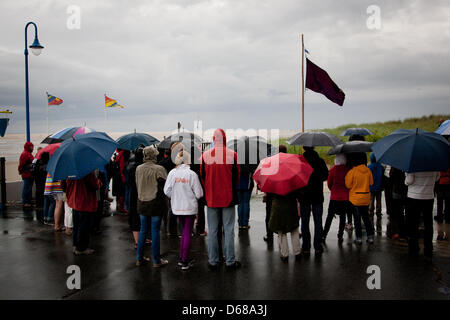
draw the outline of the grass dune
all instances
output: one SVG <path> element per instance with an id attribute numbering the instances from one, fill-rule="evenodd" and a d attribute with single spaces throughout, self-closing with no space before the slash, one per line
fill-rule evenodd
<path id="1" fill-rule="evenodd" d="M 367 123 L 357 124 L 353 123 L 344 125 L 330 129 L 329 128 L 316 130 L 312 131 L 324 131 L 334 134 L 343 140 L 348 142 L 348 137 L 342 137 L 338 135 L 347 128 L 358 127 L 363 127 L 372 131 L 375 135 L 366 136 L 366 140 L 369 141 L 374 142 L 386 136 L 399 129 L 414 129 L 419 128 L 424 130 L 433 132 L 438 128 L 441 121 L 450 118 L 450 114 L 445 115 L 431 115 L 418 118 L 407 118 L 403 120 L 394 120 L 385 122 Z M 317 147 L 316 149 L 320 156 L 325 159 L 328 165 L 333 165 L 334 156 L 329 156 L 326 154 L 331 147 Z M 285 142 L 289 139 L 284 138 L 280 139 L 280 144 L 285 144 L 288 148 L 288 153 L 301 153 L 303 147 L 299 146 L 292 146 Z"/>

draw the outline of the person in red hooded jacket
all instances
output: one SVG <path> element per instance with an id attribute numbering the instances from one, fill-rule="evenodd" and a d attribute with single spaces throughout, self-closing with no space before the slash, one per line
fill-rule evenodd
<path id="1" fill-rule="evenodd" d="M 90 228 L 90 220 L 97 210 L 98 203 L 97 196 L 97 191 L 101 188 L 102 184 L 93 171 L 81 179 L 77 180 L 65 180 L 67 201 L 68 206 L 72 208 L 73 224 L 72 232 L 73 242 L 73 253 L 76 255 L 90 255 L 94 253 L 93 249 L 88 248 L 89 244 Z"/>
<path id="2" fill-rule="evenodd" d="M 24 149 L 20 157 L 19 162 L 18 170 L 21 175 L 23 181 L 22 198 L 22 202 L 25 207 L 31 207 L 32 193 L 33 179 L 32 168 L 32 164 L 34 157 L 32 154 L 34 147 L 33 143 L 28 141 L 24 145 Z"/>
<path id="3" fill-rule="evenodd" d="M 450 207 L 449 209 L 450 203 L 450 168 L 446 171 L 440 172 L 440 181 L 436 184 L 437 204 L 437 214 L 434 219 L 441 224 L 445 220 L 446 223 L 450 223 Z"/>
<path id="4" fill-rule="evenodd" d="M 219 254 L 218 236 L 220 219 L 222 217 L 224 232 L 224 251 L 227 269 L 235 269 L 240 267 L 240 262 L 235 260 L 234 243 L 235 207 L 237 200 L 237 188 L 239 181 L 240 169 L 236 152 L 231 150 L 226 147 L 226 135 L 223 129 L 216 129 L 213 138 L 214 147 L 204 152 L 201 158 L 200 176 L 204 187 L 207 206 L 207 216 L 209 233 L 208 240 L 208 246 L 209 268 L 213 270 L 217 268 L 220 259 Z"/>

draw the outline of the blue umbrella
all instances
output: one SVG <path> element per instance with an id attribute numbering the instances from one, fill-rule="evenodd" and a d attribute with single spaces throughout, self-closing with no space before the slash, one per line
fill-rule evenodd
<path id="1" fill-rule="evenodd" d="M 69 127 L 61 130 L 53 134 L 46 137 L 41 143 L 44 144 L 49 144 L 58 143 L 71 138 L 79 134 L 85 134 L 91 132 L 95 132 L 95 130 L 84 126 L 82 127 Z"/>
<path id="2" fill-rule="evenodd" d="M 62 142 L 60 146 L 51 157 L 47 166 L 47 170 L 54 180 L 60 180 L 71 179 L 75 180 L 80 179 L 96 169 L 104 167 L 110 160 L 112 155 L 119 145 L 106 134 L 102 132 L 93 132 L 82 135 L 76 136 Z"/>
<path id="3" fill-rule="evenodd" d="M 450 119 L 449 119 L 445 121 L 440 125 L 440 127 L 434 132 L 441 135 L 450 135 Z"/>
<path id="4" fill-rule="evenodd" d="M 400 129 L 381 139 L 372 145 L 372 149 L 378 162 L 392 166 L 405 172 L 438 171 L 445 171 L 449 168 L 450 162 L 450 144 L 445 138 L 438 134 L 418 129 L 407 130 L 405 129 Z"/>
<path id="5" fill-rule="evenodd" d="M 150 135 L 143 133 L 138 133 L 134 132 L 134 133 L 127 134 L 120 137 L 116 140 L 119 146 L 118 148 L 128 150 L 134 150 L 140 146 L 141 144 L 145 146 L 150 146 L 155 144 L 159 142 L 159 140 Z"/>
<path id="6" fill-rule="evenodd" d="M 358 135 L 364 136 L 369 135 L 373 135 L 373 132 L 366 128 L 350 128 L 346 129 L 340 133 L 340 136 L 350 136 L 355 134 Z"/>

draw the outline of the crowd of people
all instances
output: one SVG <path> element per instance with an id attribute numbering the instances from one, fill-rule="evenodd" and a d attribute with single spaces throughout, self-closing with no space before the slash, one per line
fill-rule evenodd
<path id="1" fill-rule="evenodd" d="M 128 216 L 129 227 L 136 251 L 136 266 L 142 266 L 149 262 L 157 269 L 170 263 L 160 255 L 160 240 L 168 235 L 180 238 L 180 252 L 177 264 L 182 270 L 189 270 L 195 263 L 190 254 L 192 235 L 207 236 L 208 267 L 215 271 L 221 263 L 228 269 L 238 269 L 242 264 L 236 259 L 234 246 L 236 205 L 239 230 L 249 230 L 250 198 L 255 187 L 252 170 L 239 164 L 237 153 L 226 147 L 226 134 L 221 128 L 214 132 L 212 147 L 203 153 L 198 164 L 182 143 L 174 142 L 168 150 L 142 146 L 133 151 L 118 149 L 110 163 L 79 180 L 54 181 L 46 169 L 51 154 L 43 152 L 38 159 L 34 159 L 32 142 L 25 143 L 18 168 L 24 182 L 22 196 L 23 208 L 31 208 L 33 180 L 36 186 L 36 207 L 41 222 L 54 227 L 55 232 L 65 232 L 73 237 L 73 252 L 77 255 L 89 255 L 95 252 L 89 245 L 90 235 L 100 233 L 100 220 L 109 209 L 109 190 L 117 200 L 117 212 Z M 431 258 L 433 250 L 433 206 L 435 194 L 437 195 L 437 210 L 436 221 L 450 223 L 450 171 L 405 173 L 395 168 L 379 164 L 372 153 L 369 166 L 366 153 L 337 154 L 335 158 L 335 165 L 329 168 L 313 147 L 303 147 L 303 156 L 313 170 L 307 185 L 286 195 L 265 192 L 263 199 L 266 206 L 266 234 L 263 241 L 271 243 L 277 233 L 281 261 L 289 261 L 288 232 L 295 260 L 311 253 L 311 241 L 316 255 L 322 254 L 334 217 L 340 218 L 336 241 L 342 245 L 345 231 L 351 237 L 355 234 L 354 245 L 362 245 L 364 229 L 368 245 L 373 244 L 375 234 L 382 235 L 382 211 L 381 198 L 384 191 L 387 218 L 387 237 L 408 242 L 409 253 L 416 256 L 419 252 L 419 231 L 421 218 L 424 226 L 424 255 Z M 323 225 L 324 197 L 324 182 L 331 192 L 327 215 Z M 151 245 L 151 258 L 145 255 L 146 245 Z M 279 145 L 279 153 L 288 153 L 285 145 Z M 314 226 L 313 239 L 310 230 L 311 214 Z M 205 220 L 209 224 L 206 232 Z"/>

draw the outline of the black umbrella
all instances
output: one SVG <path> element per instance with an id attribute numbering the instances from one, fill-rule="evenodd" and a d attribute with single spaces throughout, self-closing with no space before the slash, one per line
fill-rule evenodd
<path id="1" fill-rule="evenodd" d="M 338 137 L 330 133 L 326 132 L 300 132 L 291 137 L 287 142 L 291 145 L 297 145 L 309 147 L 322 146 L 334 146 L 344 143 Z"/>
<path id="2" fill-rule="evenodd" d="M 122 136 L 115 141 L 119 144 L 119 149 L 131 150 L 131 151 L 136 149 L 137 148 L 141 145 L 148 146 L 153 145 L 159 142 L 159 140 L 158 140 L 152 136 L 144 133 L 138 133 L 134 132 L 134 133 L 127 134 Z"/>
<path id="3" fill-rule="evenodd" d="M 372 142 L 360 141 L 351 141 L 346 143 L 338 145 L 329 150 L 328 155 L 332 155 L 342 153 L 360 153 L 369 152 L 373 149 L 371 147 L 373 143 Z"/>
<path id="4" fill-rule="evenodd" d="M 195 146 L 200 145 L 201 147 L 202 139 L 202 138 L 197 135 L 194 134 L 194 133 L 183 132 L 179 133 L 173 134 L 163 140 L 158 144 L 158 148 L 163 149 L 170 149 L 173 143 L 177 142 L 181 142 L 184 146 L 190 147 L 192 143 L 191 144 L 191 140 Z"/>
<path id="5" fill-rule="evenodd" d="M 366 128 L 348 128 L 346 129 L 340 133 L 340 136 L 344 136 L 359 135 L 364 136 L 368 135 L 372 135 L 375 134 L 368 129 Z"/>
<path id="6" fill-rule="evenodd" d="M 184 132 L 174 134 L 161 141 L 157 146 L 158 149 L 168 150 L 176 142 L 180 142 L 183 146 L 184 150 L 190 153 L 191 159 L 191 164 L 198 164 L 200 158 L 202 154 L 202 140 L 199 136 L 192 133 Z M 178 153 L 178 148 L 174 151 Z"/>
<path id="7" fill-rule="evenodd" d="M 250 137 L 246 136 L 240 137 L 242 138 L 232 140 L 227 143 L 227 147 L 237 152 L 239 164 L 240 164 L 241 168 L 246 169 L 252 172 L 256 169 L 260 161 L 265 158 L 272 155 L 273 150 L 273 146 L 269 143 L 263 138 L 259 136 L 254 136 Z"/>

